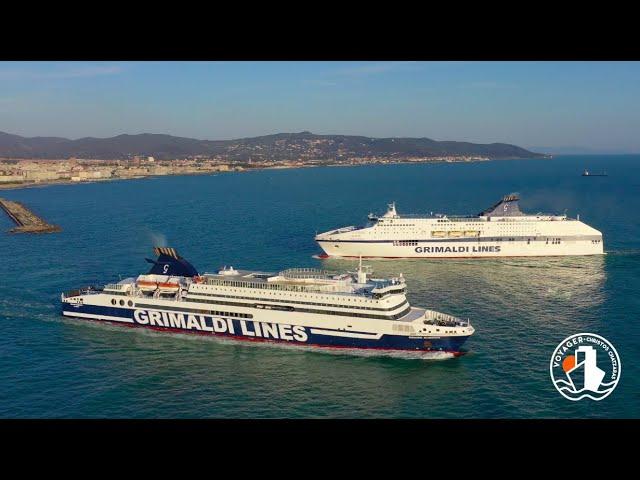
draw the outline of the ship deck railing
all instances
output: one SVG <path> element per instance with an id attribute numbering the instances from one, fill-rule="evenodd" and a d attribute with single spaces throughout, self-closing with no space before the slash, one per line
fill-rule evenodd
<path id="1" fill-rule="evenodd" d="M 130 284 L 116 283 L 112 283 L 110 284 L 106 284 L 104 287 L 105 290 L 109 290 L 120 291 L 125 289 L 125 287 L 130 287 Z"/>
<path id="2" fill-rule="evenodd" d="M 463 220 L 475 219 L 479 218 L 477 216 L 469 215 L 457 215 L 435 214 L 402 214 L 395 218 L 401 219 L 405 218 L 416 219 L 430 219 L 428 220 L 437 219 Z"/>
<path id="3" fill-rule="evenodd" d="M 347 286 L 339 281 L 335 283 L 311 284 L 302 282 L 298 283 L 290 283 L 286 280 L 282 282 L 274 281 L 270 282 L 264 281 L 252 281 L 252 279 L 224 278 L 206 277 L 205 284 L 215 286 L 223 286 L 254 289 L 303 292 L 340 293 L 348 294 L 352 292 L 357 285 L 351 284 Z"/>
<path id="4" fill-rule="evenodd" d="M 337 234 L 342 233 L 346 233 L 352 231 L 361 229 L 367 227 L 365 226 L 346 226 L 348 227 L 343 227 L 335 229 L 325 233 Z"/>
<path id="5" fill-rule="evenodd" d="M 96 294 L 103 292 L 103 287 L 97 286 L 87 286 L 76 289 L 67 291 L 62 293 L 62 298 L 76 297 L 81 295 Z"/>
<path id="6" fill-rule="evenodd" d="M 346 280 L 334 279 L 334 283 L 295 283 L 287 281 L 280 282 L 254 281 L 250 279 L 211 277 L 205 276 L 205 285 L 254 289 L 259 290 L 270 290 L 312 293 L 319 293 L 341 295 L 347 295 L 357 297 L 373 298 L 373 294 L 372 290 L 379 287 L 377 278 L 366 284 L 352 283 L 347 283 Z M 404 282 L 397 281 L 393 283 L 388 282 L 385 286 L 396 285 L 405 287 Z"/>
<path id="7" fill-rule="evenodd" d="M 406 287 L 406 283 L 400 279 L 370 279 L 370 281 L 374 286 L 374 290 L 382 290 L 391 287 L 395 286 L 402 287 Z"/>
<path id="8" fill-rule="evenodd" d="M 310 279 L 329 280 L 333 280 L 336 274 L 330 271 L 313 268 L 292 268 L 281 271 L 279 274 L 282 277 L 286 279 Z"/>
<path id="9" fill-rule="evenodd" d="M 467 326 L 470 324 L 469 319 L 462 319 L 458 317 L 444 313 L 433 310 L 426 310 L 424 316 L 425 318 L 423 323 L 431 325 L 446 326 Z"/>

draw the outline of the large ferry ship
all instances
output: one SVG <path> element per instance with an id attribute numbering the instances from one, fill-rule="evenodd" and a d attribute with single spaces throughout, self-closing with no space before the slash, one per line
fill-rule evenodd
<path id="1" fill-rule="evenodd" d="M 399 215 L 393 202 L 383 216 L 370 215 L 368 224 L 361 227 L 349 226 L 318 234 L 315 239 L 328 257 L 430 258 L 591 255 L 603 254 L 602 233 L 580 221 L 563 215 L 535 214 L 523 213 L 519 207 L 519 198 L 515 193 L 504 197 L 494 205 L 474 216 L 453 216 L 442 214 L 425 216 Z"/>
<path id="2" fill-rule="evenodd" d="M 227 337 L 242 340 L 275 342 L 322 347 L 414 351 L 442 351 L 461 354 L 460 346 L 475 332 L 469 321 L 433 310 L 409 306 L 406 296 L 406 282 L 402 275 L 392 278 L 373 278 L 371 270 L 360 262 L 357 271 L 338 274 L 316 269 L 294 268 L 275 273 L 239 270 L 225 267 L 215 273 L 200 273 L 171 247 L 155 247 L 156 260 L 146 259 L 153 265 L 148 273 L 99 287 L 87 287 L 61 294 L 62 314 L 67 317 L 165 331 Z"/>

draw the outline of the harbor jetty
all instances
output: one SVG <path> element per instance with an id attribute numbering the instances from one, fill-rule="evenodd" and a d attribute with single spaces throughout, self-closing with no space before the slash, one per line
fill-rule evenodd
<path id="1" fill-rule="evenodd" d="M 40 218 L 19 202 L 15 202 L 0 198 L 0 206 L 15 223 L 17 226 L 8 231 L 12 233 L 46 233 L 61 232 L 60 226 L 50 224 Z"/>

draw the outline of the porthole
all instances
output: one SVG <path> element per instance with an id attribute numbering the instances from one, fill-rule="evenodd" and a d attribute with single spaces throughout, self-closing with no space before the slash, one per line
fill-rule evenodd
<path id="1" fill-rule="evenodd" d="M 112 299 L 111 302 L 112 305 L 116 305 L 116 299 Z"/>
<path id="2" fill-rule="evenodd" d="M 120 300 L 119 302 L 120 306 L 124 306 L 125 303 L 124 300 Z"/>
<path id="3" fill-rule="evenodd" d="M 133 303 L 130 299 L 127 303 L 128 306 L 131 307 L 133 306 Z"/>

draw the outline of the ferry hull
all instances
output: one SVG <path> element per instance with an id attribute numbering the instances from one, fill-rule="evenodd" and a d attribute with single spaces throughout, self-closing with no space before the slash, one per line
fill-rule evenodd
<path id="1" fill-rule="evenodd" d="M 334 257 L 395 258 L 473 258 L 514 257 L 600 255 L 604 254 L 602 241 L 586 240 L 563 240 L 555 244 L 553 240 L 515 241 L 504 240 L 491 242 L 474 240 L 470 241 L 418 241 L 409 246 L 392 241 L 318 240 L 318 243 L 327 256 Z"/>
<path id="2" fill-rule="evenodd" d="M 428 258 L 457 258 L 562 256 L 603 255 L 602 232 L 577 219 L 571 219 L 567 215 L 527 214 L 519 210 L 519 198 L 517 194 L 511 194 L 502 198 L 499 202 L 475 216 L 451 216 L 444 215 L 416 216 L 402 216 L 397 213 L 394 203 L 390 204 L 387 212 L 380 217 L 370 214 L 368 225 L 359 227 L 353 226 L 343 227 L 318 234 L 315 238 L 328 257 Z"/>
<path id="3" fill-rule="evenodd" d="M 62 307 L 62 315 L 68 318 L 86 321 L 100 322 L 167 332 L 206 335 L 248 341 L 256 341 L 315 347 L 382 350 L 393 351 L 442 351 L 460 355 L 461 347 L 469 336 L 417 337 L 352 331 L 268 322 L 255 319 L 244 320 L 196 314 L 189 312 L 166 312 L 161 306 L 158 310 L 114 307 L 63 302 Z M 179 316 L 181 320 L 174 320 Z"/>

